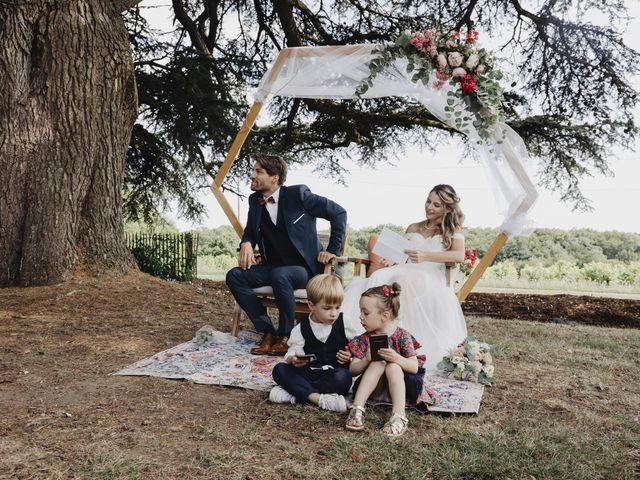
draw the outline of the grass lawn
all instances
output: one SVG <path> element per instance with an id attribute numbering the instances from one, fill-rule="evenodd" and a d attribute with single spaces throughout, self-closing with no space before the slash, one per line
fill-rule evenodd
<path id="1" fill-rule="evenodd" d="M 381 409 L 367 409 L 365 433 L 352 433 L 343 428 L 345 416 L 307 407 L 268 404 L 265 393 L 161 379 L 107 376 L 127 364 L 190 338 L 198 327 L 206 323 L 228 330 L 229 298 L 209 308 L 214 291 L 200 285 L 172 285 L 154 281 L 152 286 L 138 291 L 135 308 L 103 303 L 100 289 L 113 290 L 112 298 L 123 299 L 132 287 L 107 284 L 51 287 L 51 295 L 38 297 L 23 306 L 14 306 L 12 293 L 0 294 L 0 365 L 7 372 L 19 368 L 17 377 L 0 377 L 0 478 L 172 479 L 176 478 L 253 479 L 632 479 L 640 477 L 640 331 L 471 317 L 467 318 L 470 333 L 499 347 L 505 354 L 496 359 L 496 385 L 486 389 L 479 415 L 410 415 L 410 431 L 399 439 L 389 440 L 379 432 L 389 413 Z M 86 293 L 97 315 L 72 302 Z M 158 290 L 152 299 L 149 288 Z"/>
<path id="2" fill-rule="evenodd" d="M 604 296 L 612 295 L 622 298 L 640 299 L 640 284 L 626 285 L 613 284 L 609 285 L 598 283 L 593 281 L 579 280 L 569 282 L 563 279 L 550 279 L 533 281 L 522 278 L 503 278 L 497 279 L 482 277 L 473 291 L 505 292 L 554 293 L 590 294 Z M 216 281 L 225 281 L 226 271 L 217 271 L 198 268 L 198 278 Z M 348 270 L 345 278 L 349 281 L 352 277 L 352 271 Z"/>
<path id="3" fill-rule="evenodd" d="M 201 451 L 198 467 L 230 478 L 453 479 L 633 479 L 640 475 L 640 398 L 638 365 L 640 338 L 639 331 L 572 326 L 556 326 L 514 321 L 508 322 L 484 318 L 470 318 L 471 332 L 500 347 L 506 354 L 497 360 L 498 383 L 486 391 L 480 414 L 459 416 L 439 415 L 410 415 L 410 433 L 391 442 L 379 432 L 389 413 L 371 408 L 367 413 L 368 431 L 362 434 L 343 431 L 343 416 L 319 411 L 310 407 L 263 406 L 267 412 L 276 412 L 277 419 L 272 423 L 286 422 L 282 438 L 271 438 L 272 429 L 259 421 L 248 423 L 233 442 L 224 434 L 234 427 L 216 422 L 203 427 L 203 438 L 210 438 L 212 443 Z M 276 445 L 279 453 L 277 462 L 269 458 Z"/>

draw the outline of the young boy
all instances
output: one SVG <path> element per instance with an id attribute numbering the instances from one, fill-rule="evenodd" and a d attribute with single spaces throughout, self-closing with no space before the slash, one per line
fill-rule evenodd
<path id="1" fill-rule="evenodd" d="M 269 400 L 276 403 L 313 403 L 326 410 L 341 412 L 345 412 L 347 408 L 344 395 L 348 393 L 352 383 L 352 378 L 348 369 L 351 353 L 347 350 L 346 345 L 356 332 L 346 331 L 340 310 L 344 295 L 343 287 L 339 278 L 328 274 L 314 276 L 306 286 L 308 302 L 311 313 L 293 328 L 288 343 L 289 348 L 285 356 L 285 361 L 276 365 L 273 371 L 273 378 L 278 385 L 271 390 Z M 314 358 L 304 358 L 303 355 L 314 355 Z"/>

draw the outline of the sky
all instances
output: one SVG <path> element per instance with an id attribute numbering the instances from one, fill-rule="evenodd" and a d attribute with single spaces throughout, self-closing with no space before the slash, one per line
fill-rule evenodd
<path id="1" fill-rule="evenodd" d="M 293 167 L 288 174 L 287 185 L 306 184 L 314 193 L 325 196 L 337 202 L 347 210 L 350 226 L 355 229 L 387 223 L 405 226 L 424 218 L 424 202 L 431 187 L 439 183 L 452 184 L 461 198 L 461 207 L 466 216 L 465 226 L 470 227 L 499 227 L 503 218 L 498 211 L 483 165 L 470 158 L 466 158 L 459 140 L 452 140 L 451 144 L 440 146 L 435 153 L 408 148 L 405 156 L 391 164 L 379 164 L 377 168 L 361 167 L 353 163 L 341 164 L 350 172 L 346 178 L 346 186 L 337 184 L 335 180 L 322 177 L 310 167 Z M 539 188 L 540 197 L 530 215 L 535 227 L 542 228 L 589 228 L 600 231 L 611 230 L 640 233 L 640 215 L 632 213 L 640 201 L 640 140 L 631 146 L 635 151 L 616 149 L 610 159 L 611 177 L 601 176 L 585 177 L 580 184 L 583 194 L 590 200 L 593 212 L 572 211 L 572 206 L 561 202 L 559 194 Z M 166 212 L 166 216 L 182 231 L 198 228 L 213 228 L 230 223 L 212 194 L 208 189 L 198 196 L 207 208 L 206 218 L 199 225 L 184 221 L 171 212 Z M 627 0 L 631 20 L 625 39 L 627 44 L 637 49 L 640 45 L 640 2 Z M 247 201 L 231 194 L 226 195 L 242 224 L 246 221 Z M 167 21 L 159 9 L 152 9 L 150 21 L 159 25 Z M 239 190 L 249 196 L 248 180 Z M 143 0 L 142 7 L 164 3 Z M 634 78 L 635 89 L 640 90 L 640 78 Z M 329 226 L 322 219 L 317 226 L 321 229 Z M 640 121 L 640 107 L 636 112 L 636 122 Z"/>

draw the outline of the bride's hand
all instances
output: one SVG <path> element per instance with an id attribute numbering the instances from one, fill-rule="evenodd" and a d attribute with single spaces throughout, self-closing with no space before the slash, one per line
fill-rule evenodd
<path id="1" fill-rule="evenodd" d="M 382 259 L 381 262 L 384 267 L 390 267 L 396 265 L 397 263 L 386 259 Z"/>
<path id="2" fill-rule="evenodd" d="M 404 251 L 404 253 L 408 255 L 412 263 L 418 263 L 426 261 L 428 261 L 428 252 L 419 251 L 415 250 L 409 250 L 409 249 Z"/>

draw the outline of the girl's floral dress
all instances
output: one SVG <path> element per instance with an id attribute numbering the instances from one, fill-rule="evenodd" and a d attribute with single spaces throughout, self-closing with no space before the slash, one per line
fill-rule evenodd
<path id="1" fill-rule="evenodd" d="M 389 347 L 405 358 L 416 356 L 418 361 L 418 372 L 414 374 L 404 372 L 407 401 L 407 406 L 422 411 L 426 411 L 426 405 L 434 405 L 436 400 L 435 392 L 427 388 L 424 382 L 424 376 L 425 372 L 424 365 L 426 359 L 425 355 L 418 355 L 417 351 L 421 346 L 419 342 L 406 330 L 398 326 L 393 334 L 389 337 Z M 358 359 L 365 358 L 369 350 L 369 341 L 370 333 L 366 332 L 363 334 L 355 337 L 349 341 L 348 347 L 353 356 Z M 355 392 L 360 381 L 356 381 L 354 388 Z"/>

